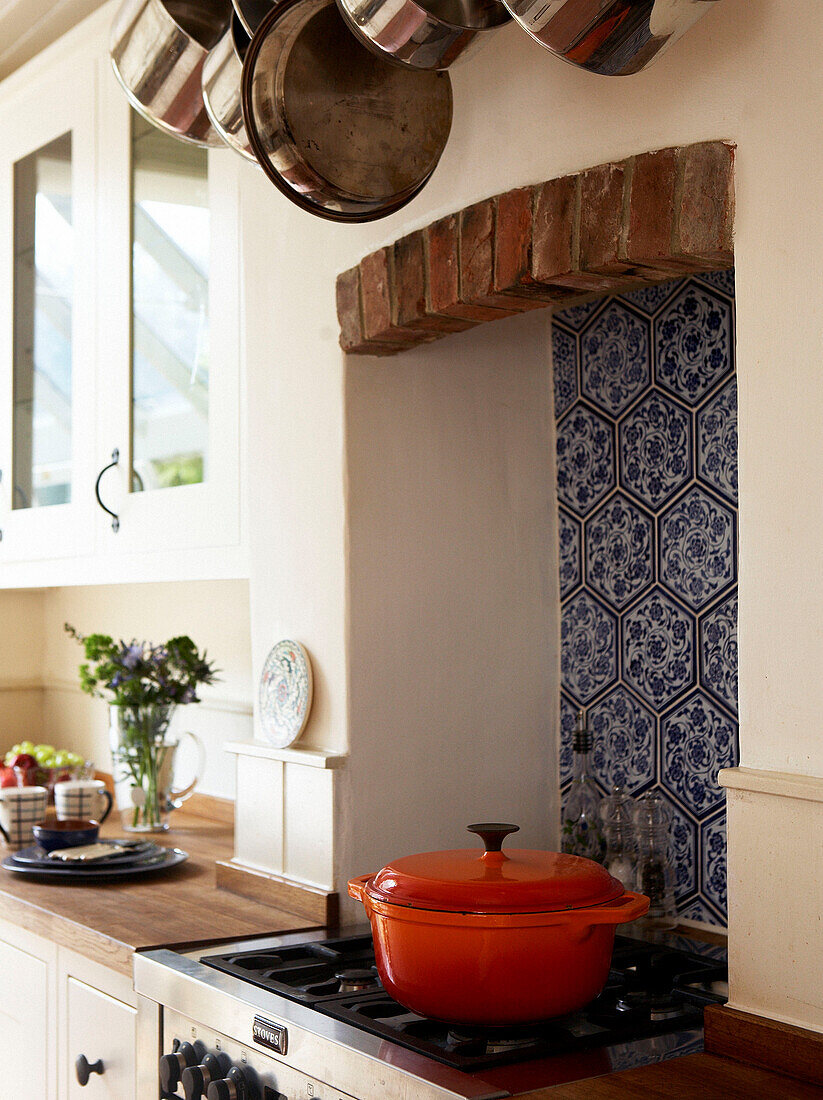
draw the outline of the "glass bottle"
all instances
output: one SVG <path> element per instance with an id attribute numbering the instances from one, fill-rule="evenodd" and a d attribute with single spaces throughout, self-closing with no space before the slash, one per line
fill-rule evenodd
<path id="1" fill-rule="evenodd" d="M 658 928 L 671 928 L 677 923 L 676 908 L 669 857 L 669 836 L 670 816 L 659 792 L 652 792 L 637 801 L 635 815 L 637 854 L 637 890 L 650 898 L 650 908 L 643 922 Z"/>
<path id="2" fill-rule="evenodd" d="M 574 771 L 573 778 L 566 797 L 562 820 L 561 839 L 562 851 L 602 862 L 606 848 L 600 809 L 602 797 L 595 781 L 589 772 L 589 756 L 592 745 L 591 735 L 586 725 L 584 711 L 579 710 L 573 734 Z"/>
<path id="3" fill-rule="evenodd" d="M 636 880 L 636 847 L 634 817 L 634 801 L 624 788 L 616 785 L 609 796 L 603 799 L 601 806 L 601 815 L 603 820 L 606 843 L 606 852 L 603 866 L 628 889 L 633 888 Z"/>

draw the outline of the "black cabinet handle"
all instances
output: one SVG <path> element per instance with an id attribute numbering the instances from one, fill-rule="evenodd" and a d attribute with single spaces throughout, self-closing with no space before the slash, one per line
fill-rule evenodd
<path id="1" fill-rule="evenodd" d="M 112 453 L 112 461 L 101 469 L 96 480 L 95 487 L 95 495 L 98 503 L 102 510 L 112 517 L 112 530 L 117 533 L 120 525 L 119 516 L 103 503 L 100 494 L 100 487 L 101 479 L 107 471 L 118 465 L 119 461 L 119 449 L 115 448 Z"/>
<path id="2" fill-rule="evenodd" d="M 81 1087 L 85 1087 L 88 1083 L 91 1074 L 103 1075 L 104 1071 L 104 1063 L 100 1058 L 94 1063 L 89 1063 L 85 1055 L 81 1054 L 76 1060 L 75 1064 L 77 1080 Z"/>

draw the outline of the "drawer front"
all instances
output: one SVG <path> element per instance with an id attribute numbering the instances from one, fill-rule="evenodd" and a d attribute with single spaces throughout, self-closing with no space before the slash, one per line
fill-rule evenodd
<path id="1" fill-rule="evenodd" d="M 137 1013 L 135 1009 L 70 976 L 67 981 L 67 1064 L 65 1068 L 68 1082 L 67 1096 L 71 1100 L 136 1100 L 135 1080 L 136 1036 Z M 84 1088 L 78 1081 L 75 1060 L 83 1054 L 90 1064 L 102 1060 L 103 1074 L 91 1074 Z"/>

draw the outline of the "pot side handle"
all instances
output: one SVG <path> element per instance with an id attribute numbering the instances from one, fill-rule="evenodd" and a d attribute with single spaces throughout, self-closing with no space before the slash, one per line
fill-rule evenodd
<path id="1" fill-rule="evenodd" d="M 347 888 L 349 896 L 365 905 L 364 898 L 364 890 L 366 885 L 373 876 L 372 873 L 354 878 L 348 881 Z"/>
<path id="2" fill-rule="evenodd" d="M 565 912 L 566 922 L 578 925 L 615 925 L 631 921 L 643 915 L 648 911 L 650 904 L 649 898 L 643 895 L 631 892 L 626 892 L 618 898 L 589 908 L 571 909 Z"/>

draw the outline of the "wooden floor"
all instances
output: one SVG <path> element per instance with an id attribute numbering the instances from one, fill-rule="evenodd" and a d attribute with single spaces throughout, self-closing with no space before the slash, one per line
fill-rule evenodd
<path id="1" fill-rule="evenodd" d="M 822 1088 L 735 1061 L 708 1054 L 694 1054 L 649 1066 L 528 1093 L 521 1100 L 649 1100 L 820 1100 L 823 1094 Z"/>

